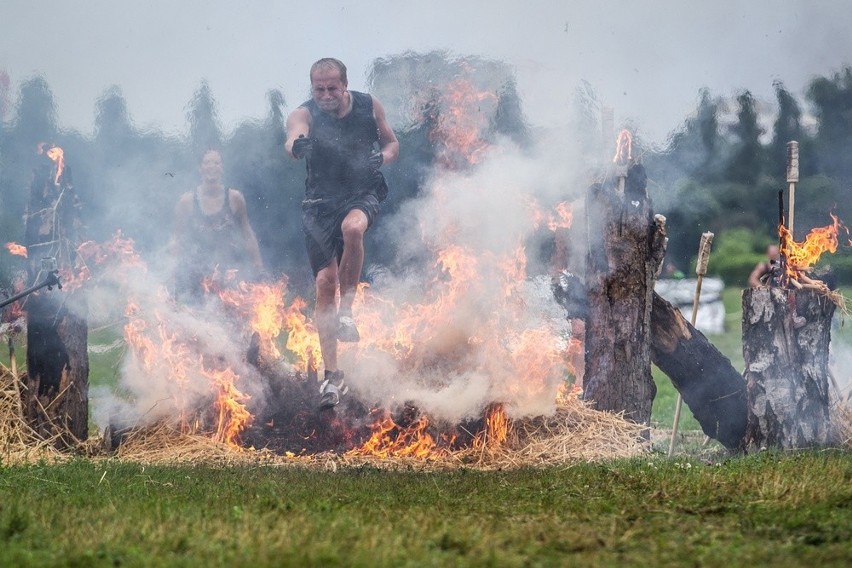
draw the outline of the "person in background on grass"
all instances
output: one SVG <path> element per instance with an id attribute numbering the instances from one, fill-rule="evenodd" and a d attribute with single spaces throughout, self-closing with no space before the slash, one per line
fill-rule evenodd
<path id="1" fill-rule="evenodd" d="M 761 262 L 756 265 L 748 277 L 748 283 L 750 287 L 757 287 L 763 284 L 761 280 L 771 273 L 773 268 L 775 267 L 779 260 L 780 253 L 778 245 L 769 245 L 767 249 L 767 260 Z"/>
<path id="2" fill-rule="evenodd" d="M 177 299 L 193 303 L 200 301 L 205 291 L 205 279 L 218 288 L 242 280 L 251 280 L 261 275 L 264 269 L 256 236 L 248 220 L 245 198 L 239 190 L 226 188 L 223 182 L 223 166 L 220 152 L 210 148 L 203 154 L 199 167 L 201 182 L 195 189 L 182 195 L 175 208 L 173 233 L 171 247 L 173 256 L 178 260 L 174 269 L 175 295 Z"/>
<path id="3" fill-rule="evenodd" d="M 305 198 L 302 204 L 303 224 L 307 250 L 316 283 L 316 303 L 315 314 L 326 378 L 321 387 L 321 408 L 335 407 L 346 390 L 343 372 L 338 369 L 337 341 L 357 342 L 360 338 L 353 316 L 352 307 L 364 260 L 364 235 L 379 215 L 379 204 L 387 196 L 387 186 L 378 168 L 398 158 L 399 143 L 387 122 L 382 104 L 372 95 L 349 90 L 345 64 L 335 58 L 323 58 L 314 63 L 310 70 L 311 98 L 292 112 L 287 119 L 285 149 L 292 158 L 306 160 L 307 173 Z M 335 303 L 339 293 L 339 308 Z"/>

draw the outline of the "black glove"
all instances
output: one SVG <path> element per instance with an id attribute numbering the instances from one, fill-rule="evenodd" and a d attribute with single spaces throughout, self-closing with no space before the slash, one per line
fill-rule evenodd
<path id="1" fill-rule="evenodd" d="M 370 155 L 368 160 L 370 167 L 374 170 L 378 170 L 382 165 L 384 161 L 384 157 L 381 151 L 376 151 Z"/>
<path id="2" fill-rule="evenodd" d="M 307 138 L 303 135 L 301 135 L 296 139 L 294 141 L 292 147 L 292 153 L 295 158 L 300 159 L 306 156 L 312 149 L 312 143 L 311 139 Z"/>

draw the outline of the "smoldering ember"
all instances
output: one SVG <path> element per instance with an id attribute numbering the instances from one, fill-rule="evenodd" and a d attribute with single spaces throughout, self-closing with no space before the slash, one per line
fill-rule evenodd
<path id="1" fill-rule="evenodd" d="M 652 362 L 669 378 L 705 434 L 730 452 L 851 445 L 848 381 L 831 370 L 833 322 L 849 312 L 831 272 L 820 272 L 820 258 L 852 246 L 841 216 L 826 208 L 822 227 L 799 180 L 798 145 L 789 145 L 784 190 L 760 206 L 773 212 L 767 242 L 778 241 L 780 254 L 759 285 L 742 292 L 743 373 L 654 286 L 692 244 L 680 213 L 654 203 L 653 192 L 671 168 L 628 129 L 615 129 L 611 109 L 592 107 L 595 127 L 571 140 L 527 128 L 510 67 L 493 60 L 410 54 L 377 61 L 370 80 L 400 138 L 401 158 L 387 174 L 391 191 L 380 219 L 368 235 L 368 259 L 354 305 L 361 341 L 339 345 L 349 391 L 335 409 L 319 410 L 320 347 L 313 317 L 311 279 L 297 231 L 303 172 L 283 159 L 283 100 L 272 92 L 268 120 L 223 136 L 216 123 L 213 96 L 204 84 L 193 103 L 190 144 L 166 142 L 155 150 L 132 127 L 119 93 L 99 101 L 102 117 L 94 142 L 85 143 L 49 128 L 21 139 L 21 163 L 33 164 L 17 199 L 26 207 L 24 230 L 7 244 L 8 262 L 18 267 L 2 317 L 10 354 L 0 382 L 0 436 L 4 460 L 30 460 L 79 450 L 140 460 L 174 460 L 224 456 L 242 459 L 381 461 L 416 459 L 429 464 L 494 466 L 535 465 L 636 455 L 653 450 L 654 437 L 662 435 L 651 416 L 656 390 Z M 203 301 L 189 304 L 175 299 L 173 279 L 184 270 L 169 249 L 168 216 L 179 192 L 194 185 L 190 154 L 219 147 L 230 183 L 243 191 L 269 271 L 254 279 L 235 271 L 206 274 Z M 108 376 L 95 379 L 89 362 L 107 354 L 113 363 Z M 699 265 L 694 311 L 699 304 L 706 261 Z M 26 362 L 17 360 L 15 347 L 26 344 Z M 50 92 L 37 81 L 27 87 L 43 94 Z"/>

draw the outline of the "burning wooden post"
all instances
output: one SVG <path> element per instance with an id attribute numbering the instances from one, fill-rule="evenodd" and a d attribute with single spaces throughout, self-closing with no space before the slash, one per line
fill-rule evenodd
<path id="1" fill-rule="evenodd" d="M 88 384 L 87 323 L 85 317 L 85 303 L 80 293 L 43 290 L 30 296 L 26 301 L 27 323 L 27 373 L 22 400 L 25 415 L 32 428 L 46 439 L 55 437 L 59 445 L 69 447 L 88 437 Z M 77 244 L 78 212 L 79 208 L 69 169 L 65 166 L 62 148 L 39 145 L 40 161 L 33 173 L 26 220 L 26 244 L 28 250 L 30 281 L 41 281 L 44 275 L 57 269 L 70 275 Z"/>
<path id="2" fill-rule="evenodd" d="M 839 219 L 832 214 L 833 225 L 812 229 L 803 242 L 795 242 L 791 229 L 779 224 L 780 248 L 780 264 L 768 280 L 768 285 L 746 290 L 743 295 L 743 346 L 749 410 L 748 425 L 745 443 L 748 448 L 776 447 L 788 449 L 828 445 L 833 441 L 829 418 L 829 377 L 828 362 L 831 320 L 835 309 L 834 295 L 824 283 L 807 277 L 807 273 L 823 252 L 836 252 L 838 244 Z M 793 219 L 793 203 L 789 203 L 789 220 Z M 798 157 L 796 152 L 792 162 L 798 170 Z M 783 200 L 780 206 L 783 221 Z"/>
<path id="3" fill-rule="evenodd" d="M 665 252 L 664 217 L 653 217 L 646 189 L 646 176 L 643 166 L 632 161 L 629 134 L 624 131 L 619 136 L 619 147 L 615 158 L 616 166 L 624 167 L 623 179 L 595 184 L 590 189 L 585 200 L 589 227 L 586 278 L 588 304 L 584 389 L 584 399 L 594 402 L 596 409 L 624 413 L 626 417 L 639 424 L 649 424 L 652 402 L 656 392 L 650 369 L 650 325 L 654 283 Z"/>

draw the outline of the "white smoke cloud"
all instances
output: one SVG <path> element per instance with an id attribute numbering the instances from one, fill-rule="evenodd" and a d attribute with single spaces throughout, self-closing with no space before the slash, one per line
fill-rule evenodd
<path id="1" fill-rule="evenodd" d="M 542 415 L 553 411 L 557 389 L 564 379 L 564 366 L 559 362 L 568 332 L 566 320 L 549 287 L 549 276 L 528 280 L 526 273 L 512 274 L 513 267 L 525 265 L 522 246 L 536 230 L 530 204 L 573 200 L 578 192 L 570 159 L 546 145 L 526 152 L 505 138 L 488 148 L 483 162 L 461 172 L 436 168 L 421 196 L 406 203 L 395 217 L 382 220 L 390 240 L 408 245 L 400 247 L 402 257 L 424 258 L 424 248 L 428 261 L 395 274 L 383 270 L 370 291 L 393 308 L 383 313 L 386 328 L 404 328 L 406 320 L 419 320 L 413 351 L 398 359 L 370 349 L 342 347 L 341 364 L 358 395 L 392 409 L 408 401 L 433 417 L 453 422 L 481 415 L 484 407 L 493 402 L 503 402 L 511 416 Z M 513 354 L 520 356 L 529 333 L 540 333 L 536 346 L 542 358 L 536 361 L 546 369 L 541 376 L 510 364 Z M 465 255 L 460 266 L 442 273 L 432 264 L 441 253 L 457 246 Z M 377 308 L 370 303 L 355 311 L 356 320 L 363 324 L 362 315 Z M 447 285 L 456 277 L 461 284 L 458 290 Z M 440 303 L 447 301 L 453 305 L 442 310 Z"/>

